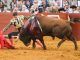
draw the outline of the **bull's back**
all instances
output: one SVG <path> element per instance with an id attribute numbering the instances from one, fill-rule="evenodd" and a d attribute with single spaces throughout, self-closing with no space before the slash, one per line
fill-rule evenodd
<path id="1" fill-rule="evenodd" d="M 56 25 L 64 26 L 68 24 L 69 24 L 66 20 L 60 19 L 56 19 L 53 17 L 41 16 L 39 17 L 38 18 L 40 23 L 43 27 L 47 27 L 50 28 Z"/>

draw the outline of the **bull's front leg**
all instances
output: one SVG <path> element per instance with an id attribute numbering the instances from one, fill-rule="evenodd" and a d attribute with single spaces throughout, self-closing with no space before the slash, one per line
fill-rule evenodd
<path id="1" fill-rule="evenodd" d="M 37 41 L 33 40 L 32 48 L 34 49 L 36 47 L 35 42 Z"/>
<path id="2" fill-rule="evenodd" d="M 45 49 L 46 51 L 46 46 L 44 42 L 43 38 L 40 38 L 40 42 L 42 43 L 44 51 Z"/>

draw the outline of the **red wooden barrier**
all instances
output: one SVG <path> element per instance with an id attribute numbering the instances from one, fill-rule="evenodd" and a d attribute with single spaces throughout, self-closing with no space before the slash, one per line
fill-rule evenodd
<path id="1" fill-rule="evenodd" d="M 73 32 L 77 39 L 78 40 L 80 40 L 80 23 L 74 23 L 76 24 L 71 24 L 72 28 L 73 28 Z M 69 14 L 70 18 L 80 18 L 80 14 L 76 13 L 73 13 Z"/>
<path id="2" fill-rule="evenodd" d="M 12 13 L 2 13 L 1 11 L 0 16 L 0 30 L 1 30 L 7 25 L 10 20 L 11 18 L 12 20 L 13 15 L 12 17 Z M 80 23 L 75 23 L 77 24 L 71 24 L 71 27 L 72 25 L 74 35 L 77 37 L 77 40 L 80 40 Z M 65 13 L 61 14 L 63 13 L 58 13 L 56 14 L 60 14 L 59 15 L 61 18 L 66 20 L 67 18 L 68 14 L 63 14 Z M 73 18 L 80 18 L 80 14 L 69 14 L 70 17 Z M 3 34 L 7 34 L 11 31 L 15 29 L 14 28 L 13 25 L 9 30 L 8 28 L 8 31 Z M 19 13 L 19 15 L 22 14 L 28 16 L 31 14 L 29 13 Z M 46 15 L 50 14 L 52 13 L 42 13 Z"/>

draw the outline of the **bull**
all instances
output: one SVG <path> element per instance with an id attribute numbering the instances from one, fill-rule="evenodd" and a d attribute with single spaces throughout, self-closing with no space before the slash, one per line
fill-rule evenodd
<path id="1" fill-rule="evenodd" d="M 43 46 L 43 49 L 46 49 L 46 46 L 43 39 L 43 36 L 49 36 L 53 37 L 53 39 L 56 37 L 60 38 L 62 40 L 58 43 L 57 47 L 59 48 L 61 45 L 66 39 L 66 38 L 74 43 L 75 47 L 75 50 L 77 50 L 78 46 L 77 48 L 77 43 L 75 38 L 72 32 L 72 27 L 70 26 L 70 22 L 66 21 L 62 19 L 57 19 L 53 17 L 49 17 L 44 15 L 45 16 L 37 16 L 39 15 L 33 17 L 36 17 L 34 18 L 37 22 L 38 20 L 40 24 L 37 23 L 38 27 L 34 27 L 31 31 L 30 29 L 31 25 L 30 22 L 27 26 L 26 23 L 21 30 L 20 34 L 19 35 L 20 40 L 26 45 L 28 45 L 31 41 L 32 38 L 33 42 L 33 46 L 35 49 L 35 45 L 36 39 L 39 39 Z M 25 25 L 25 29 L 24 27 Z"/>

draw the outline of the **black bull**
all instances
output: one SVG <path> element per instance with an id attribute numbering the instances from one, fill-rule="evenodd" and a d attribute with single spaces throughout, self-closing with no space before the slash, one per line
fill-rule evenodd
<path id="1" fill-rule="evenodd" d="M 63 39 L 58 43 L 57 47 L 59 48 L 62 43 L 66 40 L 66 38 L 74 43 L 76 51 L 77 49 L 77 43 L 73 34 L 72 33 L 72 29 L 69 22 L 61 19 L 56 19 L 52 17 L 42 16 L 36 16 L 36 17 L 38 20 L 41 26 L 42 30 L 42 32 L 40 28 L 41 27 L 34 27 L 33 30 L 30 30 L 31 24 L 29 24 L 24 28 L 25 25 L 22 27 L 19 37 L 22 42 L 26 45 L 28 45 L 30 42 L 32 38 L 33 42 L 33 47 L 35 47 L 36 38 L 37 39 L 39 39 L 43 46 L 43 49 L 46 49 L 46 47 L 44 43 L 43 36 L 50 36 L 54 38 L 55 37 L 59 37 L 57 38 Z M 37 21 L 37 20 L 36 19 L 36 21 Z M 35 34 L 35 32 L 36 32 L 36 33 Z M 43 33 L 45 34 L 42 34 Z"/>

